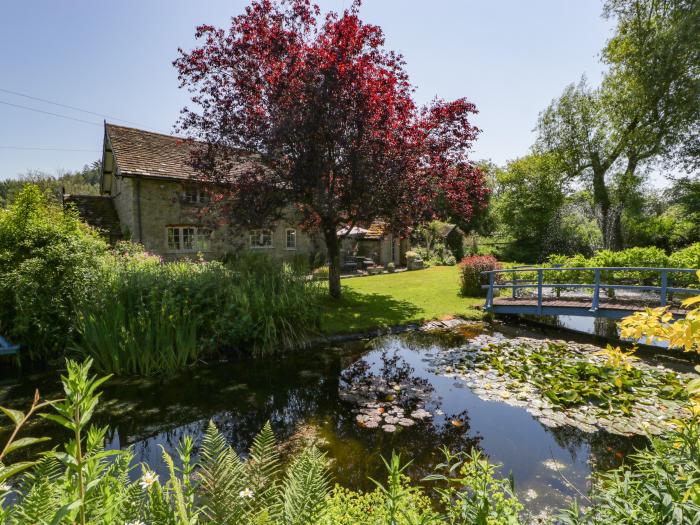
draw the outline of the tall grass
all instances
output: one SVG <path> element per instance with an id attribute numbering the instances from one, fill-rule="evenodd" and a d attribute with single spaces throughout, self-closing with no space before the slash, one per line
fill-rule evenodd
<path id="1" fill-rule="evenodd" d="M 99 371 L 123 375 L 171 374 L 203 357 L 225 350 L 261 355 L 298 345 L 318 329 L 320 314 L 319 306 L 321 293 L 318 284 L 307 279 L 304 269 L 259 255 L 244 255 L 227 264 L 182 262 L 163 263 L 157 258 L 142 254 L 116 255 L 108 259 L 104 266 L 102 284 L 93 302 L 81 312 L 76 347 L 79 353 L 92 357 Z"/>

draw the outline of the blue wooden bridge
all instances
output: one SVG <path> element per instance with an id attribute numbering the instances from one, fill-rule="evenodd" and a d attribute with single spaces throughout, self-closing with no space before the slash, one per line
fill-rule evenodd
<path id="1" fill-rule="evenodd" d="M 700 294 L 700 289 L 685 288 L 673 283 L 697 283 L 693 276 L 698 270 L 671 268 L 620 267 L 577 268 L 544 267 L 515 267 L 515 268 L 482 272 L 488 279 L 488 285 L 481 286 L 488 291 L 484 310 L 497 314 L 518 314 L 552 316 L 562 315 L 612 318 L 619 319 L 646 308 L 668 306 L 673 316 L 682 316 L 686 312 L 681 308 L 679 299 Z"/>

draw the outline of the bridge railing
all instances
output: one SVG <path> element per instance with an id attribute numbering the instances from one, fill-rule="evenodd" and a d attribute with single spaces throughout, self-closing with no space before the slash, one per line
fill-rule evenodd
<path id="1" fill-rule="evenodd" d="M 699 294 L 700 289 L 674 286 L 668 276 L 675 274 L 694 274 L 698 270 L 683 268 L 615 267 L 542 267 L 521 266 L 513 268 L 481 272 L 488 280 L 488 284 L 481 287 L 487 291 L 485 308 L 492 308 L 495 294 L 500 290 L 508 290 L 515 300 L 521 290 L 533 290 L 536 294 L 538 311 L 542 311 L 544 290 L 554 290 L 558 297 L 562 290 L 579 290 L 588 289 L 592 290 L 591 311 L 599 310 L 601 289 L 609 291 L 622 290 L 637 292 L 658 293 L 658 306 L 664 306 L 668 304 L 670 294 Z M 639 274 L 636 280 L 645 284 L 619 284 L 604 282 L 603 278 L 612 279 L 615 272 L 624 272 L 628 274 Z M 586 277 L 589 282 L 566 282 L 566 274 L 574 271 L 580 278 Z M 518 278 L 519 274 L 528 274 L 536 278 Z M 645 283 L 658 279 L 659 286 Z M 502 277 L 511 277 L 510 282 Z"/>

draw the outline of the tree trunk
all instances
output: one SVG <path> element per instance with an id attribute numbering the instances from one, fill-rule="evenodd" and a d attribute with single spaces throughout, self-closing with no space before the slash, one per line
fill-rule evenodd
<path id="1" fill-rule="evenodd" d="M 341 299 L 340 260 L 340 244 L 335 227 L 326 227 L 324 230 L 324 234 L 329 260 L 329 293 L 332 298 L 337 299 Z"/>
<path id="2" fill-rule="evenodd" d="M 603 247 L 607 249 L 613 249 L 618 243 L 616 236 L 617 232 L 613 225 L 611 214 L 612 210 L 608 188 L 605 183 L 605 170 L 594 170 L 593 177 L 593 194 L 594 208 L 598 215 L 597 219 L 602 236 Z"/>

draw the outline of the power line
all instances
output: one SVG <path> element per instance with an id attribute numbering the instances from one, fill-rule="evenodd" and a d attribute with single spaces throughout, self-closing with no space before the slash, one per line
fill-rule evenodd
<path id="1" fill-rule="evenodd" d="M 55 151 L 78 152 L 88 152 L 99 153 L 101 150 L 87 149 L 58 148 L 50 147 L 33 147 L 11 146 L 4 146 L 0 145 L 0 149 L 21 150 L 46 151 Z"/>
<path id="2" fill-rule="evenodd" d="M 45 103 L 54 105 L 80 112 L 97 116 L 109 120 L 115 120 L 131 124 L 137 126 L 149 129 L 157 129 L 150 126 L 120 118 L 95 112 L 74 106 L 61 103 L 38 97 L 33 96 L 18 92 L 2 88 L 0 88 L 0 92 L 6 93 Z"/>
<path id="3" fill-rule="evenodd" d="M 102 126 L 102 124 L 81 119 L 51 112 L 17 104 L 10 103 L 5 101 L 0 101 L 0 104 L 4 104 L 10 106 L 27 110 L 45 114 L 69 120 L 80 122 L 97 126 Z"/>

